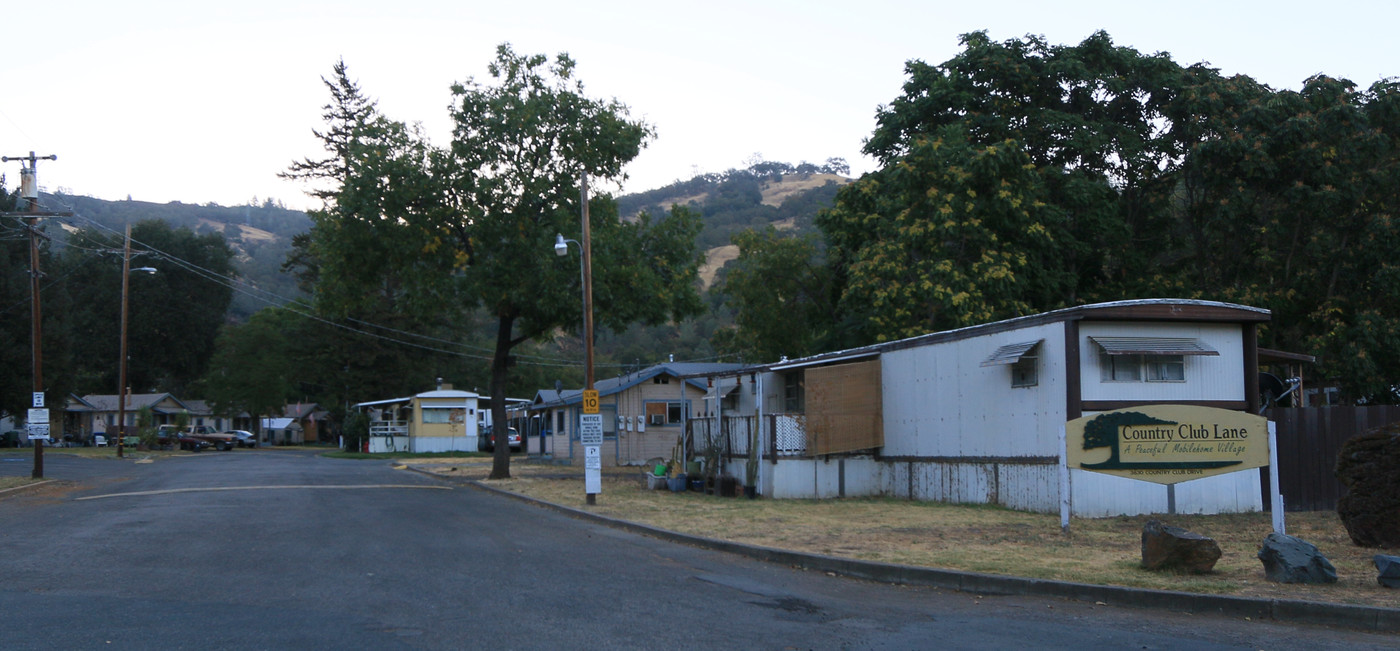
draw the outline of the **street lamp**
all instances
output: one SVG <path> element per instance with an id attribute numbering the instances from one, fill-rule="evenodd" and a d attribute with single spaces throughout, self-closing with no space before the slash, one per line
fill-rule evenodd
<path id="1" fill-rule="evenodd" d="M 120 351 L 119 372 L 117 458 L 123 458 L 123 446 L 126 430 L 125 420 L 127 397 L 127 345 L 129 280 L 131 272 L 155 273 L 157 269 L 149 267 L 130 268 L 131 241 L 131 225 L 126 225 L 122 280 L 120 335 Z"/>
<path id="2" fill-rule="evenodd" d="M 569 241 L 579 246 L 580 252 L 585 358 L 585 391 L 580 402 L 584 415 L 598 418 L 596 400 L 590 412 L 587 398 L 591 395 L 596 397 L 594 372 L 593 329 L 590 226 L 588 203 L 588 187 L 587 174 L 583 173 L 581 181 L 581 220 L 582 242 L 567 239 L 557 233 L 554 249 L 557 256 L 567 255 Z M 596 495 L 600 489 L 600 470 L 599 445 L 583 440 L 585 455 L 585 489 L 586 505 L 596 505 Z"/>

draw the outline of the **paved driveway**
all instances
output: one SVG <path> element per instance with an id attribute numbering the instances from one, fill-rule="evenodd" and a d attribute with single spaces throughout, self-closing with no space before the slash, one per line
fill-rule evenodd
<path id="1" fill-rule="evenodd" d="M 326 459 L 302 452 L 238 450 L 139 463 L 48 455 L 45 474 L 62 482 L 0 502 L 0 612 L 8 614 L 0 632 L 0 648 L 521 648 L 813 648 L 902 649 L 935 648 L 1387 648 L 1397 640 L 1383 636 L 1105 607 L 1082 603 L 1029 598 L 999 598 L 878 584 L 800 571 L 636 535 L 390 467 L 390 463 Z"/>

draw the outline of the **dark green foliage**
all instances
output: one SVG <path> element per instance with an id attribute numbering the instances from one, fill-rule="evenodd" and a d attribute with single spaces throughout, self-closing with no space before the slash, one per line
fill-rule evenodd
<path id="1" fill-rule="evenodd" d="M 154 275 L 134 272 L 129 284 L 128 335 L 128 383 L 134 392 L 166 391 L 188 396 L 204 373 L 220 328 L 225 322 L 232 289 L 210 278 L 230 278 L 233 274 L 232 253 L 219 233 L 197 234 L 186 228 L 174 228 L 160 221 L 142 221 L 132 227 L 133 268 L 147 266 L 159 269 Z M 64 292 L 74 309 L 68 312 L 69 329 L 53 328 L 53 336 L 68 336 L 73 360 L 73 388 L 80 393 L 116 393 L 119 371 L 122 236 L 103 231 L 82 230 L 72 236 L 59 267 Z"/>

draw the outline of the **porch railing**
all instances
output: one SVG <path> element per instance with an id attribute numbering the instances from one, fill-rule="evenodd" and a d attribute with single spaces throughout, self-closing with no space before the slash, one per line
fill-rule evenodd
<path id="1" fill-rule="evenodd" d="M 408 425 L 406 421 L 371 421 L 369 430 L 370 436 L 382 436 L 386 437 L 401 436 L 408 436 Z"/>
<path id="2" fill-rule="evenodd" d="M 729 459 L 748 457 L 752 431 L 755 421 L 754 416 L 725 416 L 689 420 L 689 454 L 702 455 L 707 452 Z M 808 441 L 804 414 L 769 414 L 763 416 L 763 426 L 758 435 L 767 443 L 763 446 L 764 456 L 774 462 L 780 457 L 807 457 Z"/>

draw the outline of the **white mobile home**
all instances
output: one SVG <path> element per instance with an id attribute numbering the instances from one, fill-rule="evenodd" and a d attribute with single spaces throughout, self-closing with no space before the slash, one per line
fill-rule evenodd
<path id="1" fill-rule="evenodd" d="M 1269 320 L 1268 310 L 1210 301 L 1150 299 L 1088 305 L 710 376 L 736 378 L 742 390 L 729 392 L 722 418 L 695 422 L 698 442 L 717 440 L 706 432 L 724 432 L 725 473 L 744 479 L 748 449 L 741 421 L 759 422 L 757 484 L 760 494 L 781 498 L 880 495 L 950 502 L 991 503 L 1040 512 L 1055 512 L 1060 504 L 1061 432 L 1067 420 L 1133 405 L 1186 404 L 1256 412 L 1258 403 L 1256 326 Z M 1259 471 L 1254 469 L 1167 486 L 1075 470 L 1071 471 L 1073 514 L 1091 516 L 1174 511 L 1200 513 L 1253 511 L 1262 508 Z"/>

